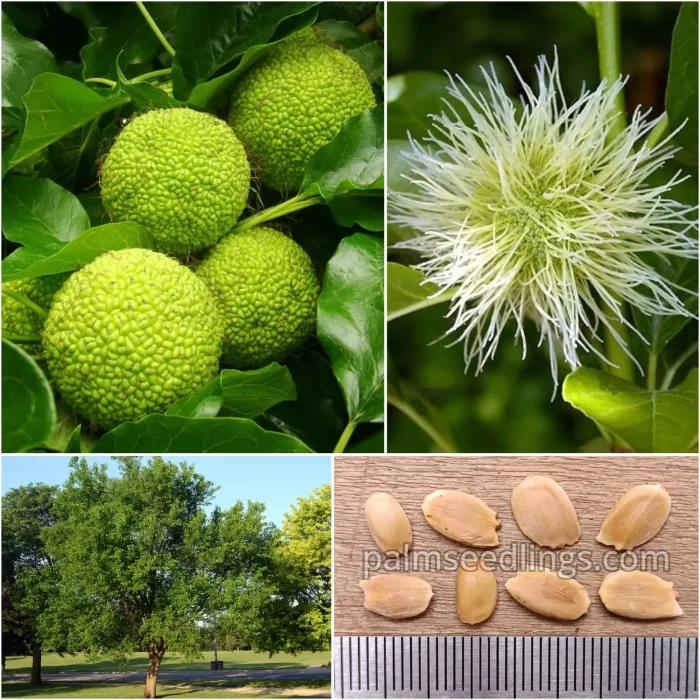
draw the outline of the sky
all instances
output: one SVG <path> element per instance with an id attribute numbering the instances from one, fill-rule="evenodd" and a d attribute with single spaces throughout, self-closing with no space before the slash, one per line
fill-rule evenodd
<path id="1" fill-rule="evenodd" d="M 236 500 L 265 502 L 268 520 L 280 526 L 284 515 L 300 496 L 307 496 L 311 490 L 331 481 L 331 457 L 312 456 L 192 456 L 164 455 L 168 460 L 178 463 L 185 461 L 195 465 L 197 472 L 220 487 L 214 496 L 213 503 L 223 508 L 231 507 Z M 2 494 L 13 488 L 33 482 L 37 483 L 62 484 L 68 478 L 70 457 L 61 455 L 24 455 L 2 457 Z M 85 456 L 89 463 L 107 464 L 110 476 L 119 476 L 118 463 L 107 457 L 97 457 Z"/>

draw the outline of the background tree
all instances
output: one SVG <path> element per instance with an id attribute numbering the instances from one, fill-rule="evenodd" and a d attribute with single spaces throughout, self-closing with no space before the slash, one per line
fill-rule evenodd
<path id="1" fill-rule="evenodd" d="M 237 591 L 227 599 L 227 614 L 222 622 L 226 630 L 247 641 L 255 651 L 298 653 L 302 651 L 322 651 L 330 648 L 331 626 L 331 488 L 328 484 L 314 490 L 308 497 L 298 499 L 297 504 L 285 518 L 265 566 L 245 581 L 239 579 Z"/>
<path id="2" fill-rule="evenodd" d="M 56 511 L 55 506 L 57 487 L 43 484 L 31 484 L 9 490 L 2 500 L 2 607 L 3 663 L 7 653 L 31 653 L 32 659 L 31 684 L 41 684 L 41 656 L 43 639 L 37 624 L 55 593 L 56 578 L 53 559 L 49 554 L 45 541 L 45 534 L 56 525 Z"/>
<path id="3" fill-rule="evenodd" d="M 265 521 L 265 504 L 248 501 L 247 508 L 240 500 L 226 511 L 216 508 L 213 512 L 199 548 L 199 559 L 197 580 L 202 596 L 203 620 L 205 624 L 204 636 L 211 641 L 215 659 L 217 658 L 217 648 L 226 648 L 232 644 L 246 645 L 245 639 L 236 635 L 235 623 L 228 619 L 227 610 L 230 601 L 238 596 L 242 588 L 246 588 L 250 581 L 266 571 L 278 536 L 276 526 Z"/>
<path id="4" fill-rule="evenodd" d="M 332 504 L 330 483 L 313 490 L 307 498 L 297 498 L 297 503 L 285 517 L 282 527 L 280 553 L 284 564 L 289 567 L 300 587 L 300 601 L 306 609 L 299 621 L 308 640 L 308 649 L 326 650 L 330 648 L 332 591 L 331 576 L 331 551 L 332 547 L 331 530 Z"/>

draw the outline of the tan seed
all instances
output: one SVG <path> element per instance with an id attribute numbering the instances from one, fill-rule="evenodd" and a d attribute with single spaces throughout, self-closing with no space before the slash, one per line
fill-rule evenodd
<path id="1" fill-rule="evenodd" d="M 408 552 L 412 543 L 412 534 L 411 525 L 405 512 L 397 500 L 390 494 L 383 492 L 378 492 L 371 495 L 367 500 L 365 506 L 365 511 L 368 527 L 379 549 L 389 556 L 395 556 Z"/>
<path id="2" fill-rule="evenodd" d="M 617 550 L 630 550 L 654 537 L 662 528 L 669 514 L 671 506 L 671 499 L 667 491 L 660 485 L 644 484 L 630 489 L 618 500 L 606 516 L 596 540 L 603 544 L 613 546 Z"/>
<path id="3" fill-rule="evenodd" d="M 512 491 L 511 506 L 515 520 L 523 534 L 540 546 L 555 549 L 576 543 L 580 537 L 580 528 L 575 509 L 563 488 L 553 479 L 543 476 L 529 476 Z"/>
<path id="4" fill-rule="evenodd" d="M 562 578 L 554 571 L 539 571 L 537 572 L 521 572 L 506 582 L 506 589 L 516 601 L 528 609 L 546 617 L 561 620 L 573 620 L 577 619 L 586 613 L 590 605 L 590 599 L 584 587 L 575 580 Z"/>
<path id="5" fill-rule="evenodd" d="M 639 571 L 624 572 L 619 571 L 607 575 L 604 579 L 599 590 L 599 595 L 604 605 L 610 612 L 626 618 L 650 620 L 681 616 L 683 612 L 677 602 L 673 584 L 651 573 Z"/>
<path id="6" fill-rule="evenodd" d="M 456 586 L 456 597 L 458 616 L 463 623 L 472 625 L 481 623 L 490 617 L 494 611 L 497 601 L 497 583 L 494 573 L 481 562 L 463 565 L 458 570 Z"/>
<path id="7" fill-rule="evenodd" d="M 360 582 L 360 586 L 364 592 L 364 605 L 368 610 L 392 619 L 402 619 L 418 616 L 427 609 L 433 594 L 431 585 L 419 577 L 401 574 L 382 574 Z"/>
<path id="8" fill-rule="evenodd" d="M 496 513 L 492 510 L 480 499 L 472 495 L 456 490 L 438 490 L 427 496 L 423 502 L 422 509 L 428 523 L 436 530 L 450 539 L 475 547 L 492 547 L 499 544 L 498 535 L 496 531 L 500 524 L 496 517 Z"/>

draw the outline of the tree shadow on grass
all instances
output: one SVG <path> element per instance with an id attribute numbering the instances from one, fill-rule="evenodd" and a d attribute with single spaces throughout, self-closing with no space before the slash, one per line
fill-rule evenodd
<path id="1" fill-rule="evenodd" d="M 119 665 L 112 661 L 105 660 L 92 663 L 78 663 L 67 665 L 42 665 L 42 674 L 58 674 L 100 672 L 115 672 L 133 671 L 146 673 L 148 663 L 146 659 L 131 659 L 124 665 Z M 251 662 L 245 662 L 237 663 L 225 660 L 225 670 L 264 670 L 306 668 L 306 664 L 288 661 L 282 662 L 271 662 L 267 661 L 259 663 Z M 197 660 L 192 662 L 183 662 L 163 663 L 161 668 L 162 672 L 173 671 L 207 671 L 210 667 L 210 660 Z M 7 669 L 5 675 L 16 673 L 28 674 L 31 670 L 31 666 Z"/>
<path id="2" fill-rule="evenodd" d="M 40 685 L 34 685 L 24 682 L 18 681 L 2 682 L 2 696 L 8 698 L 12 697 L 23 698 L 46 697 L 61 697 L 66 693 L 76 692 L 86 687 L 85 686 L 60 683 L 44 683 Z"/>
<path id="3" fill-rule="evenodd" d="M 196 695 L 201 696 L 211 690 L 211 697 L 224 699 L 229 696 L 227 689 L 233 697 L 244 697 L 235 693 L 239 689 L 245 689 L 246 697 L 273 697 L 278 694 L 290 699 L 308 697 L 301 689 L 327 689 L 330 698 L 330 682 L 322 680 L 280 681 L 274 683 L 262 681 L 227 681 L 222 680 L 193 685 L 188 682 L 158 684 L 158 698 L 173 698 L 181 696 Z M 90 684 L 86 683 L 72 684 L 49 682 L 39 685 L 33 685 L 23 682 L 4 682 L 2 686 L 2 696 L 9 698 L 59 698 L 71 695 L 88 698 L 141 698 L 144 687 L 140 684 L 127 683 L 121 684 Z M 300 689 L 300 694 L 287 694 L 296 688 Z M 259 688 L 259 693 L 254 691 Z"/>

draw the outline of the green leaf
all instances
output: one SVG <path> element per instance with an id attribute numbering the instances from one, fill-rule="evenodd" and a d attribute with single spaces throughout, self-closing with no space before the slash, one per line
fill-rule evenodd
<path id="1" fill-rule="evenodd" d="M 371 236 L 358 233 L 344 239 L 328 264 L 318 305 L 318 336 L 331 361 L 335 375 L 343 391 L 350 423 L 382 420 L 384 413 L 384 324 L 383 302 L 384 253 L 382 241 Z"/>
<path id="2" fill-rule="evenodd" d="M 439 287 L 433 283 L 425 281 L 423 274 L 419 271 L 397 263 L 389 262 L 387 268 L 388 291 L 387 296 L 387 320 L 391 321 L 424 308 L 449 301 L 453 295 L 445 293 L 437 297 L 429 298 L 439 292 Z"/>
<path id="3" fill-rule="evenodd" d="M 309 448 L 295 437 L 265 430 L 251 420 L 242 418 L 191 418 L 153 414 L 137 422 L 126 422 L 105 434 L 95 446 L 92 452 L 133 454 L 150 453 L 293 453 L 312 452 Z"/>
<path id="4" fill-rule="evenodd" d="M 670 65 L 666 96 L 666 108 L 669 118 L 669 128 L 674 131 L 687 119 L 687 123 L 675 138 L 679 144 L 693 153 L 698 154 L 698 2 L 683 2 L 673 34 L 671 50 Z"/>
<path id="5" fill-rule="evenodd" d="M 64 450 L 64 453 L 82 453 L 81 438 L 81 426 L 79 425 L 74 429 L 69 438 Z"/>
<path id="6" fill-rule="evenodd" d="M 223 403 L 223 393 L 220 374 L 216 378 L 190 395 L 179 400 L 168 409 L 165 415 L 191 418 L 214 417 L 218 415 Z"/>
<path id="7" fill-rule="evenodd" d="M 245 371 L 229 369 L 221 372 L 221 382 L 224 400 L 221 415 L 249 418 L 254 418 L 281 402 L 297 400 L 296 389 L 292 376 L 287 368 L 274 362 L 266 366 L 258 369 Z"/>
<path id="8" fill-rule="evenodd" d="M 383 49 L 367 34 L 359 30 L 355 25 L 348 21 L 326 20 L 316 24 L 316 28 L 342 47 L 345 52 L 356 60 L 364 70 L 371 84 L 382 86 L 384 77 L 384 62 Z"/>
<path id="9" fill-rule="evenodd" d="M 2 197 L 3 212 L 2 223 L 3 231 L 8 240 L 28 246 L 47 255 L 53 254 L 90 227 L 89 217 L 75 195 L 48 179 L 9 175 L 4 179 Z"/>
<path id="10" fill-rule="evenodd" d="M 614 435 L 631 449 L 640 452 L 660 452 L 679 453 L 689 451 L 697 441 L 698 415 L 698 370 L 693 369 L 683 383 L 670 390 L 660 391 L 649 391 L 602 371 L 581 367 L 566 377 L 562 392 L 565 400 L 603 428 Z"/>
<path id="11" fill-rule="evenodd" d="M 238 3 L 224 2 L 218 3 L 184 2 L 179 4 L 175 30 L 178 49 L 175 60 L 188 82 L 193 85 L 204 82 L 252 47 L 267 43 L 280 25 L 288 18 L 309 11 L 313 12 L 312 23 L 317 13 L 314 2 L 296 2 Z"/>
<path id="12" fill-rule="evenodd" d="M 348 421 L 343 396 L 328 360 L 322 353 L 306 349 L 301 355 L 288 361 L 287 365 L 296 387 L 297 401 L 280 403 L 265 412 L 263 421 L 279 431 L 295 436 L 317 452 L 331 453 Z"/>
<path id="13" fill-rule="evenodd" d="M 334 197 L 329 203 L 329 207 L 336 222 L 351 229 L 357 225 L 369 231 L 378 232 L 384 231 L 384 197 L 382 193 L 373 191 L 369 192 L 356 191 Z"/>
<path id="14" fill-rule="evenodd" d="M 388 140 L 387 145 L 387 173 L 389 192 L 417 192 L 418 188 L 410 183 L 407 178 L 411 176 L 411 170 L 412 166 L 405 154 L 412 149 L 408 140 Z M 387 225 L 388 243 L 391 246 L 399 242 L 413 238 L 423 233 L 393 222 L 390 217 Z"/>
<path id="15" fill-rule="evenodd" d="M 426 137 L 433 124 L 432 116 L 445 112 L 454 118 L 453 109 L 459 119 L 468 125 L 473 124 L 473 120 L 466 106 L 456 100 L 449 97 L 448 90 L 450 82 L 445 74 L 428 71 L 411 71 L 395 75 L 388 79 L 386 90 L 387 111 L 389 122 L 387 139 L 406 140 L 409 134 L 413 139 L 422 139 Z M 487 92 L 483 85 L 470 84 L 471 89 L 478 94 Z M 519 101 L 512 100 L 517 115 L 521 113 L 522 107 Z"/>
<path id="16" fill-rule="evenodd" d="M 300 190 L 301 193 L 313 192 L 318 194 L 327 201 L 340 194 L 354 190 L 383 189 L 384 185 L 384 124 L 383 105 L 379 105 L 373 109 L 365 111 L 346 120 L 335 138 L 316 152 L 306 165 L 304 177 Z"/>
<path id="17" fill-rule="evenodd" d="M 57 416 L 55 425 L 52 433 L 50 437 L 42 443 L 41 447 L 52 452 L 75 453 L 83 452 L 81 445 L 81 429 L 80 420 L 75 413 L 64 401 L 59 399 L 56 403 L 56 412 Z"/>
<path id="18" fill-rule="evenodd" d="M 5 281 L 53 274 L 72 271 L 90 262 L 105 252 L 130 248 L 152 248 L 152 239 L 146 229 L 133 222 L 121 222 L 108 224 L 88 229 L 76 238 L 61 247 L 54 253 L 48 254 L 43 250 L 36 249 L 32 243 L 17 250 L 2 261 L 2 274 Z"/>
<path id="19" fill-rule="evenodd" d="M 94 191 L 86 193 L 81 193 L 77 196 L 79 200 L 88 214 L 92 228 L 110 223 L 110 218 L 103 205 L 101 196 L 99 192 Z"/>
<path id="20" fill-rule="evenodd" d="M 649 350 L 657 354 L 661 353 L 668 344 L 690 321 L 690 317 L 677 315 L 657 316 L 650 316 L 644 314 L 634 307 L 633 312 L 636 327 L 649 342 Z M 697 295 L 690 291 L 684 292 L 681 288 L 689 290 L 697 289 L 698 275 L 697 260 L 674 258 L 659 262 L 664 270 L 664 278 L 669 282 L 679 286 L 674 290 L 690 312 L 697 313 Z"/>
<path id="21" fill-rule="evenodd" d="M 35 77 L 41 73 L 58 71 L 58 67 L 52 53 L 41 43 L 24 37 L 16 29 L 9 17 L 2 12 L 2 123 L 3 133 L 20 128 L 23 122 L 24 110 L 22 98 L 29 90 Z"/>
<path id="22" fill-rule="evenodd" d="M 378 429 L 371 436 L 351 445 L 345 449 L 344 453 L 369 454 L 384 454 L 384 429 Z"/>
<path id="23" fill-rule="evenodd" d="M 107 92 L 107 96 L 103 96 L 96 91 L 70 78 L 52 73 L 43 73 L 34 79 L 31 89 L 23 99 L 27 111 L 25 128 L 19 145 L 12 158 L 10 167 L 17 164 L 97 117 L 128 102 L 130 98 L 120 93 Z"/>
<path id="24" fill-rule="evenodd" d="M 51 178 L 60 185 L 72 191 L 77 191 L 83 189 L 92 189 L 99 178 L 98 171 L 98 153 L 101 137 L 99 126 L 100 119 L 97 118 L 74 131 L 48 147 Z"/>
<path id="25" fill-rule="evenodd" d="M 426 71 L 412 71 L 392 76 L 387 80 L 386 95 L 388 122 L 387 139 L 406 140 L 409 133 L 414 138 L 424 138 L 433 123 L 429 115 L 441 113 L 445 108 L 443 98 L 447 97 L 448 78 L 444 74 Z"/>
<path id="26" fill-rule="evenodd" d="M 116 64 L 117 57 L 121 55 L 121 64 L 130 78 L 149 69 L 152 60 L 164 50 L 135 3 L 65 3 L 70 6 L 65 11 L 80 17 L 86 24 L 89 30 L 89 42 L 80 51 L 82 66 L 82 77 L 104 77 L 117 80 Z M 146 8 L 159 28 L 169 41 L 173 42 L 173 31 L 178 2 L 146 2 Z M 88 17 L 86 12 L 91 12 L 92 16 Z"/>
<path id="27" fill-rule="evenodd" d="M 56 410 L 52 390 L 45 376 L 37 364 L 26 352 L 10 342 L 2 340 L 2 395 L 4 399 L 2 410 L 2 449 L 4 453 L 24 452 L 38 446 L 52 435 L 56 418 Z"/>
<path id="28" fill-rule="evenodd" d="M 246 50 L 233 70 L 200 84 L 195 85 L 187 101 L 189 105 L 205 108 L 210 107 L 216 98 L 245 73 L 254 63 L 260 59 L 276 45 L 290 35 L 313 24 L 316 16 L 316 8 L 311 9 L 289 18 L 283 23 L 283 32 L 276 32 L 276 40 L 268 43 L 254 46 Z M 175 72 L 181 74 L 176 61 Z M 182 81 L 186 80 L 183 74 Z"/>
<path id="29" fill-rule="evenodd" d="M 264 367 L 252 370 L 223 370 L 216 378 L 193 394 L 178 401 L 166 411 L 166 415 L 194 418 L 224 416 L 254 418 L 282 401 L 293 401 L 297 398 L 294 382 L 288 369 L 276 363 L 272 363 Z"/>
<path id="30" fill-rule="evenodd" d="M 144 82 L 130 83 L 122 71 L 118 59 L 117 64 L 117 76 L 120 87 L 123 92 L 128 95 L 135 109 L 139 110 L 144 109 L 168 109 L 180 106 L 181 102 L 169 96 L 162 90 L 154 85 Z"/>
<path id="31" fill-rule="evenodd" d="M 675 293 L 691 313 L 697 314 L 698 265 L 696 260 L 674 256 L 650 256 L 647 261 L 669 282 L 673 285 Z M 657 354 L 661 353 L 669 342 L 691 321 L 690 317 L 677 315 L 653 316 L 646 315 L 633 307 L 635 326 L 649 342 L 649 350 Z M 683 204 L 697 206 L 697 182 L 690 177 L 671 189 L 667 196 Z M 651 175 L 647 180 L 648 186 L 659 187 L 667 184 L 679 170 L 678 164 L 673 161 L 665 164 Z"/>
<path id="32" fill-rule="evenodd" d="M 117 57 L 121 56 L 122 66 L 127 67 L 133 64 L 143 64 L 152 60 L 157 54 L 161 46 L 157 38 L 134 3 L 125 3 L 119 20 L 108 26 L 93 27 L 89 32 L 89 42 L 80 51 L 83 78 L 98 77 L 117 80 Z"/>

